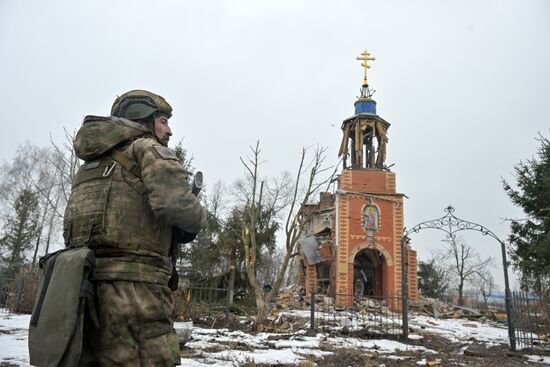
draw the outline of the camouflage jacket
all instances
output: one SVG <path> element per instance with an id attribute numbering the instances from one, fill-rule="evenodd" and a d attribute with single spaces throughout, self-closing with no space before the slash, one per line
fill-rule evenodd
<path id="1" fill-rule="evenodd" d="M 173 152 L 162 144 L 142 125 L 122 118 L 87 116 L 74 141 L 76 155 L 85 162 L 80 168 L 74 179 L 71 196 L 65 212 L 64 225 L 64 235 L 67 245 L 77 246 L 86 245 L 94 249 L 98 258 L 96 273 L 96 279 L 118 279 L 164 283 L 171 273 L 171 264 L 168 258 L 172 243 L 173 228 L 176 232 L 198 233 L 205 222 L 205 211 L 191 191 L 187 173 Z M 128 161 L 125 168 L 121 163 L 120 154 Z"/>

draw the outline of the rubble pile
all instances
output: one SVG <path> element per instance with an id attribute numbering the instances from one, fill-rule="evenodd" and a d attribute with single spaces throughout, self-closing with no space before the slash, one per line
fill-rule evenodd
<path id="1" fill-rule="evenodd" d="M 282 310 L 295 309 L 305 309 L 309 302 L 306 303 L 305 290 L 301 287 L 295 286 L 291 286 L 280 290 L 277 297 L 274 301 L 274 309 Z"/>
<path id="2" fill-rule="evenodd" d="M 485 316 L 478 310 L 471 308 L 449 304 L 430 298 L 422 297 L 417 301 L 409 303 L 409 309 L 414 312 L 419 314 L 436 318 L 447 319 L 451 318 L 454 319 L 464 318 L 472 320 L 476 320 Z"/>
<path id="3" fill-rule="evenodd" d="M 363 312 L 361 313 L 380 314 L 387 315 L 391 313 L 391 312 L 385 301 L 371 298 L 367 298 L 365 297 L 355 301 L 354 306 Z"/>

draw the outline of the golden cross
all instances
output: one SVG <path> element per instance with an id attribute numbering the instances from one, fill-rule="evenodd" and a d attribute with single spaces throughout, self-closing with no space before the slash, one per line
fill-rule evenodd
<path id="1" fill-rule="evenodd" d="M 369 54 L 366 49 L 360 56 L 356 58 L 357 60 L 362 61 L 361 66 L 363 66 L 364 70 L 364 76 L 363 85 L 364 85 L 368 86 L 367 75 L 367 69 L 371 67 L 368 65 L 368 61 L 372 61 L 376 60 L 375 58 L 370 56 L 370 52 Z"/>

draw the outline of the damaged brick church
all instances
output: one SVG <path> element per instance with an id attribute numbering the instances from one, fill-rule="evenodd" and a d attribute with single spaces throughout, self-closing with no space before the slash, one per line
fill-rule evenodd
<path id="1" fill-rule="evenodd" d="M 350 306 L 355 297 L 368 297 L 395 301 L 387 303 L 397 308 L 402 290 L 402 260 L 408 281 L 408 298 L 415 301 L 418 297 L 416 252 L 406 245 L 402 252 L 401 243 L 404 228 L 403 215 L 403 194 L 396 191 L 396 176 L 385 164 L 387 144 L 387 134 L 390 124 L 376 114 L 376 102 L 371 98 L 373 93 L 368 84 L 367 77 L 368 62 L 375 59 L 366 51 L 357 59 L 362 61 L 364 73 L 361 95 L 355 102 L 355 114 L 342 122 L 343 133 L 339 154 L 343 161 L 343 168 L 337 179 L 337 188 L 335 192 L 321 192 L 319 203 L 305 207 L 309 219 L 304 226 L 298 262 L 298 284 L 304 288 L 307 296 L 314 290 L 318 294 L 325 294 L 334 297 L 337 305 Z"/>

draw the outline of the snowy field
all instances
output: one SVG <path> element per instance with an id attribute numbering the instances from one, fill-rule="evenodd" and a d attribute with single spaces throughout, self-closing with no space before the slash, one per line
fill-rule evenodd
<path id="1" fill-rule="evenodd" d="M 266 365 L 296 365 L 308 361 L 320 361 L 344 350 L 357 350 L 367 355 L 372 354 L 396 361 L 397 365 L 406 360 L 417 365 L 431 365 L 429 361 L 438 361 L 437 352 L 416 343 L 431 334 L 447 340 L 449 344 L 467 345 L 476 341 L 488 347 L 507 344 L 507 330 L 473 321 L 463 320 L 444 320 L 421 316 L 411 316 L 410 325 L 414 332 L 410 336 L 411 345 L 393 340 L 368 340 L 349 337 L 334 337 L 321 333 L 314 336 L 307 336 L 304 331 L 284 334 L 266 333 L 251 334 L 240 331 L 232 331 L 225 329 L 207 329 L 194 327 L 192 340 L 188 342 L 182 352 L 182 365 L 187 366 L 213 367 L 224 366 L 238 366 L 253 362 Z M 0 366 L 29 366 L 27 327 L 30 319 L 30 315 L 15 315 L 3 311 L 0 315 Z M 530 355 L 522 357 L 527 365 L 550 365 L 550 357 Z"/>

